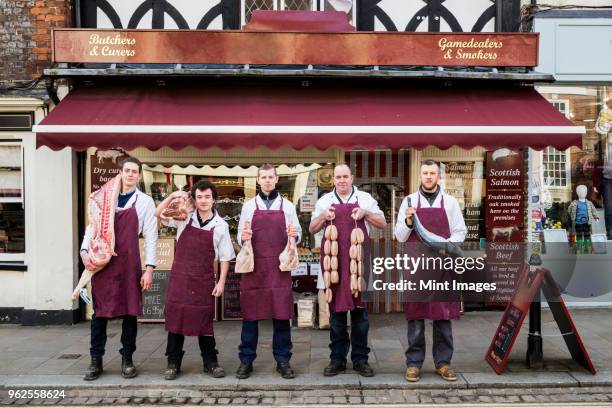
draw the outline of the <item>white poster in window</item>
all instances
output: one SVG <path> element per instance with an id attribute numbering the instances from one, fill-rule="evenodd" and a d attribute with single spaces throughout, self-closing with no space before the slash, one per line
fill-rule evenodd
<path id="1" fill-rule="evenodd" d="M 299 267 L 291 271 L 291 275 L 292 277 L 301 276 L 307 276 L 308 274 L 308 264 L 304 262 L 300 262 Z"/>
<path id="2" fill-rule="evenodd" d="M 318 198 L 318 187 L 306 187 L 304 195 L 300 199 L 300 210 L 303 212 L 313 212 Z"/>

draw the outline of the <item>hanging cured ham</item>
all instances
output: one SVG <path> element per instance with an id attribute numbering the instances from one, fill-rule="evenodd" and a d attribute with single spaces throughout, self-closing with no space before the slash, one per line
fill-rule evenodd
<path id="1" fill-rule="evenodd" d="M 112 256 L 116 255 L 114 251 L 115 245 L 114 217 L 119 195 L 121 188 L 121 176 L 118 175 L 106 183 L 98 190 L 91 194 L 88 201 L 88 214 L 90 227 L 92 231 L 92 236 L 87 247 L 91 263 L 90 268 L 85 269 L 78 284 L 73 292 L 72 296 L 73 302 L 81 294 L 86 303 L 91 302 L 87 296 L 86 292 L 82 292 L 94 274 L 104 268 L 110 261 Z"/>

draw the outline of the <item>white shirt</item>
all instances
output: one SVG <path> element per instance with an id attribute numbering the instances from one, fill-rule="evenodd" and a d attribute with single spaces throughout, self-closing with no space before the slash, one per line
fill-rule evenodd
<path id="1" fill-rule="evenodd" d="M 282 198 L 283 211 L 285 215 L 285 221 L 287 225 L 292 223 L 298 235 L 296 238 L 296 243 L 301 242 L 302 231 L 294 204 L 287 199 L 283 198 L 279 195 L 272 203 L 269 210 L 279 210 L 281 206 L 281 200 Z M 256 200 L 260 210 L 264 211 L 268 210 L 265 204 L 258 194 L 258 195 L 244 203 L 241 212 L 237 234 L 238 243 L 242 245 L 241 237 L 245 222 L 247 221 L 251 222 L 256 209 Z"/>
<path id="2" fill-rule="evenodd" d="M 444 199 L 444 207 L 449 224 L 451 237 L 447 240 L 451 242 L 459 243 L 464 241 L 467 233 L 467 229 L 463 217 L 458 201 L 452 196 L 445 193 L 441 190 L 436 197 L 432 205 L 430 205 L 427 199 L 418 192 L 412 194 L 404 198 L 399 209 L 395 230 L 395 237 L 400 242 L 406 242 L 414 229 L 408 227 L 405 222 L 405 213 L 408 206 L 407 201 L 407 197 L 410 197 L 412 207 L 417 208 L 419 197 L 420 195 L 420 204 L 422 208 L 440 208 L 442 196 Z"/>
<path id="3" fill-rule="evenodd" d="M 177 228 L 177 241 L 189 222 L 190 222 L 192 226 L 209 232 L 214 226 L 213 239 L 213 244 L 215 252 L 215 259 L 221 261 L 230 261 L 235 258 L 235 254 L 231 240 L 228 223 L 219 216 L 217 211 L 211 221 L 201 228 L 197 216 L 197 212 L 193 211 L 187 219 L 182 221 L 172 219 L 168 220 L 162 220 L 162 223 L 168 227 Z"/>
<path id="4" fill-rule="evenodd" d="M 145 265 L 150 265 L 155 266 L 157 262 L 157 257 L 156 250 L 158 233 L 157 220 L 155 215 L 156 207 L 152 198 L 139 190 L 137 188 L 123 208 L 116 207 L 116 213 L 130 209 L 137 197 L 135 208 L 137 213 L 139 227 L 138 234 L 143 233 L 145 244 Z M 91 225 L 87 225 L 81 249 L 87 250 L 90 241 L 93 237 L 93 231 Z"/>
<path id="5" fill-rule="evenodd" d="M 356 203 L 364 210 L 368 213 L 384 216 L 383 212 L 379 207 L 377 202 L 369 193 L 360 190 L 356 187 L 353 186 L 354 190 L 353 193 L 345 204 L 350 203 Z M 319 198 L 315 205 L 315 209 L 312 214 L 312 219 L 315 219 L 323 213 L 334 204 L 344 204 L 339 201 L 334 189 L 330 192 L 325 194 Z M 366 220 L 366 227 L 369 233 L 371 228 L 370 224 Z"/>

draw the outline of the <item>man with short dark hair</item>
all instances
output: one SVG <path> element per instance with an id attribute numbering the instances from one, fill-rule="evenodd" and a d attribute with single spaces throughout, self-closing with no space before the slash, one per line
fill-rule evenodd
<path id="1" fill-rule="evenodd" d="M 195 208 L 183 221 L 163 217 L 163 213 L 173 199 L 180 198 L 188 199 L 188 193 L 181 191 L 175 191 L 159 204 L 156 214 L 166 226 L 177 228 L 177 239 L 174 260 L 168 282 L 165 309 L 165 326 L 168 336 L 166 353 L 168 362 L 167 368 L 164 374 L 166 380 L 175 380 L 180 373 L 184 352 L 183 348 L 185 336 L 197 336 L 203 362 L 203 371 L 216 378 L 225 377 L 225 372 L 218 362 L 213 326 L 216 299 L 223 294 L 230 261 L 235 257 L 227 222 L 221 218 L 214 208 L 218 195 L 216 187 L 209 180 L 200 180 L 192 186 L 190 194 Z M 220 260 L 220 269 L 219 280 L 215 284 L 214 261 Z"/>
<path id="2" fill-rule="evenodd" d="M 404 242 L 404 252 L 413 257 L 437 257 L 441 256 L 425 246 L 417 234 L 413 230 L 413 215 L 417 214 L 419 220 L 425 229 L 446 239 L 451 242 L 459 243 L 464 241 L 467 231 L 458 201 L 453 197 L 443 192 L 439 186 L 440 174 L 439 164 L 432 160 L 424 160 L 420 168 L 420 186 L 418 191 L 404 198 L 399 210 L 395 231 L 395 236 L 399 242 Z M 427 302 L 422 299 L 412 302 L 405 302 L 405 316 L 408 322 L 407 336 L 409 345 L 406 354 L 407 369 L 404 378 L 411 383 L 420 380 L 420 372 L 425 356 L 425 330 L 424 319 L 433 320 L 433 354 L 436 371 L 445 381 L 456 381 L 457 377 L 450 365 L 453 352 L 453 344 L 451 320 L 459 319 L 460 311 L 460 302 Z M 431 268 L 413 275 L 425 279 L 445 277 L 445 272 Z"/>
<path id="3" fill-rule="evenodd" d="M 96 380 L 103 371 L 102 357 L 105 352 L 107 321 L 114 318 L 123 318 L 121 341 L 123 347 L 120 351 L 122 358 L 121 372 L 124 378 L 133 378 L 138 374 L 131 358 L 136 348 L 137 326 L 137 316 L 142 315 L 142 292 L 150 289 L 156 262 L 157 224 L 153 199 L 139 190 L 137 186 L 142 176 L 142 165 L 138 159 L 130 157 L 122 161 L 121 174 L 121 189 L 114 218 L 115 253 L 108 265 L 94 275 L 91 281 L 94 313 L 91 322 L 91 361 L 83 380 Z M 88 244 L 93 235 L 91 224 L 86 230 L 80 253 L 85 268 L 91 267 Z M 142 273 L 139 244 L 139 235 L 142 231 L 145 242 L 145 257 L 146 271 Z"/>

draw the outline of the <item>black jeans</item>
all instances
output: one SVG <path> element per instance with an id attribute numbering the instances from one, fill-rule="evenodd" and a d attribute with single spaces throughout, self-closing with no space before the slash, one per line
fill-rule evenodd
<path id="1" fill-rule="evenodd" d="M 169 362 L 177 362 L 181 361 L 183 354 L 183 348 L 185 336 L 181 334 L 168 332 L 166 355 Z M 218 362 L 217 356 L 218 352 L 216 349 L 216 342 L 214 336 L 198 336 L 198 340 L 201 353 L 204 363 L 209 364 Z"/>
<path id="2" fill-rule="evenodd" d="M 348 312 L 331 313 L 330 320 L 330 346 L 331 352 L 330 357 L 331 361 L 342 364 L 346 364 L 349 347 L 352 346 L 351 351 L 351 360 L 353 364 L 362 363 L 367 363 L 370 350 L 367 344 L 368 340 L 369 323 L 367 310 L 364 308 L 357 308 L 351 311 L 351 333 L 349 338 L 347 323 L 347 316 Z"/>
<path id="3" fill-rule="evenodd" d="M 102 357 L 105 353 L 105 347 L 107 339 L 107 324 L 110 319 L 102 317 L 97 317 L 94 312 L 91 322 L 91 342 L 90 355 L 93 357 Z M 123 319 L 122 326 L 121 342 L 123 347 L 120 351 L 120 354 L 125 357 L 131 357 L 136 349 L 137 325 L 137 317 L 135 316 L 126 315 L 121 317 Z"/>
<path id="4" fill-rule="evenodd" d="M 286 362 L 290 361 L 292 354 L 291 352 L 292 348 L 290 321 L 273 319 L 273 343 L 272 345 L 274 357 L 277 363 Z M 258 338 L 258 321 L 243 321 L 242 326 L 241 339 L 241 343 L 239 347 L 239 358 L 241 362 L 245 364 L 252 363 L 256 357 Z"/>
<path id="5" fill-rule="evenodd" d="M 612 179 L 602 178 L 602 192 L 604 204 L 604 216 L 605 226 L 608 238 L 608 239 L 612 239 Z"/>
<path id="6" fill-rule="evenodd" d="M 439 368 L 445 365 L 450 365 L 454 349 L 453 342 L 451 320 L 433 320 L 433 341 L 432 350 L 435 367 Z M 426 349 L 424 320 L 409 320 L 408 325 L 407 334 L 409 346 L 406 352 L 406 363 L 408 367 L 412 366 L 421 368 L 425 359 Z"/>

